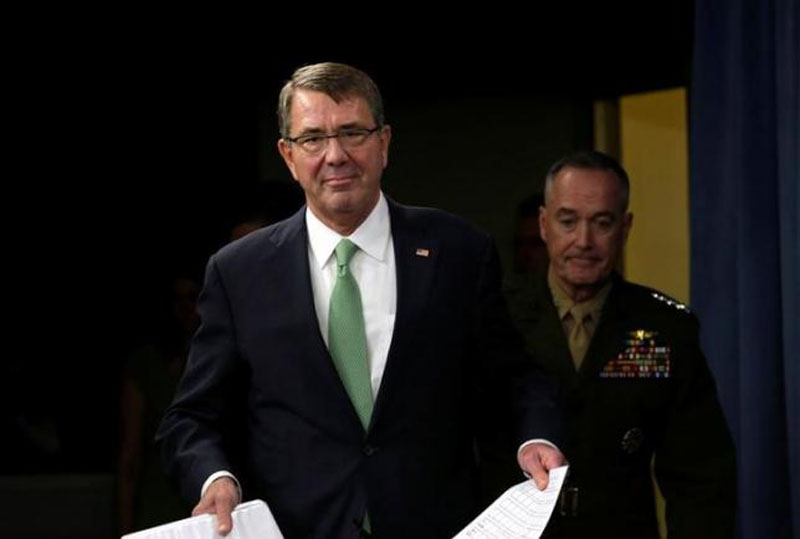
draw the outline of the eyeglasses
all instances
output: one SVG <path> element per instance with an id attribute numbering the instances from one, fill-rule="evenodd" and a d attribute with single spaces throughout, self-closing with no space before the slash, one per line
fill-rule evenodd
<path id="1" fill-rule="evenodd" d="M 309 154 L 317 154 L 324 150 L 328 145 L 329 139 L 336 138 L 344 149 L 350 149 L 359 147 L 364 144 L 370 135 L 380 130 L 382 126 L 377 126 L 371 129 L 344 129 L 332 134 L 311 133 L 292 138 L 287 137 L 283 140 L 296 144 L 304 151 Z"/>

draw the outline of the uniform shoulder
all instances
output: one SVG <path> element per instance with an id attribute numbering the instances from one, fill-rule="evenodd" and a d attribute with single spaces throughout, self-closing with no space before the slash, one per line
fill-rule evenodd
<path id="1" fill-rule="evenodd" d="M 646 307 L 651 310 L 674 314 L 693 318 L 694 316 L 688 306 L 680 301 L 656 289 L 625 281 L 621 281 L 620 285 L 623 289 L 625 294 L 634 301 Z"/>

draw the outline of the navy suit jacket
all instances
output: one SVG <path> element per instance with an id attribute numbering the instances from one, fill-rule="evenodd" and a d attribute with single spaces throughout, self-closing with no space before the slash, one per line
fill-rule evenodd
<path id="1" fill-rule="evenodd" d="M 232 470 L 242 482 L 246 498 L 263 498 L 270 507 L 286 537 L 357 537 L 360 519 L 367 510 L 376 537 L 451 537 L 478 512 L 475 443 L 481 417 L 489 409 L 502 409 L 496 420 L 512 417 L 505 404 L 512 404 L 518 439 L 545 438 L 559 443 L 560 432 L 550 385 L 523 357 L 521 341 L 513 330 L 500 291 L 498 258 L 490 237 L 457 218 L 437 210 L 405 207 L 389 201 L 397 274 L 397 308 L 393 338 L 369 428 L 365 432 L 337 374 L 319 330 L 309 277 L 305 208 L 287 220 L 254 233 L 222 249 L 210 259 L 199 305 L 201 321 L 175 401 L 167 412 L 158 436 L 171 474 L 178 478 L 187 497 L 196 499 L 206 478 L 216 470 Z"/>

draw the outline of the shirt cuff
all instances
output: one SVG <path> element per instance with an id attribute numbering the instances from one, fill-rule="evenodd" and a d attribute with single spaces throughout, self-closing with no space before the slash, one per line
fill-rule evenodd
<path id="1" fill-rule="evenodd" d="M 544 444 L 558 450 L 557 446 L 551 442 L 545 439 L 534 439 L 523 442 L 519 447 L 517 453 L 518 458 L 523 449 L 535 443 L 539 443 Z M 522 470 L 523 475 L 530 480 L 532 477 L 526 471 Z"/>
<path id="2" fill-rule="evenodd" d="M 243 499 L 243 495 L 242 490 L 240 484 L 233 474 L 225 470 L 221 470 L 210 475 L 204 483 L 201 489 L 201 499 L 205 494 L 208 488 L 213 481 L 222 477 L 227 477 L 231 478 L 234 482 L 237 488 L 239 498 L 237 504 L 241 503 Z"/>

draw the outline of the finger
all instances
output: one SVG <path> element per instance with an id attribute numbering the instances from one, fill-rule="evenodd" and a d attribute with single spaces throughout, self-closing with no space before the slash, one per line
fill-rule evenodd
<path id="1" fill-rule="evenodd" d="M 557 449 L 549 447 L 543 447 L 539 452 L 540 458 L 545 470 L 550 470 L 562 466 L 567 463 L 563 454 Z"/>
<path id="2" fill-rule="evenodd" d="M 213 498 L 208 496 L 201 499 L 196 506 L 192 509 L 192 516 L 196 516 L 200 515 L 214 512 L 213 507 Z"/>
<path id="3" fill-rule="evenodd" d="M 238 492 L 232 482 L 226 479 L 222 479 L 214 482 L 192 511 L 193 516 L 204 514 L 217 514 L 217 527 L 219 535 L 226 536 L 232 529 L 232 518 L 231 514 L 237 502 L 238 496 Z"/>
<path id="4" fill-rule="evenodd" d="M 217 511 L 216 510 L 218 521 L 218 533 L 223 536 L 226 536 L 232 529 L 233 524 L 231 514 L 235 505 L 235 500 L 229 496 L 218 496 L 216 505 Z"/>
<path id="5" fill-rule="evenodd" d="M 553 457 L 552 464 L 551 468 L 557 468 L 566 465 L 567 463 L 566 457 L 559 451 L 555 451 Z"/>

